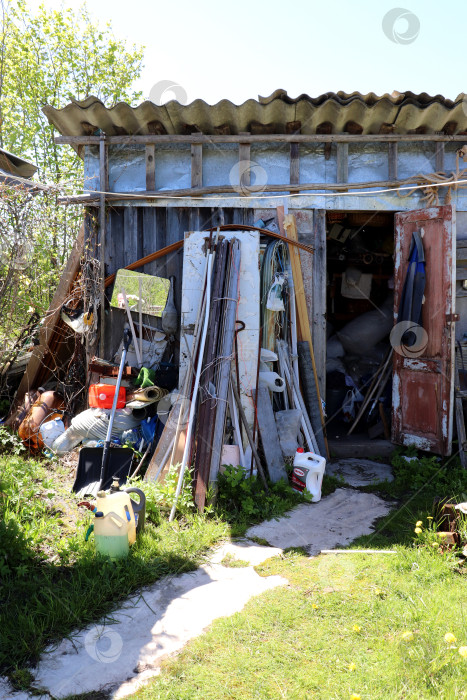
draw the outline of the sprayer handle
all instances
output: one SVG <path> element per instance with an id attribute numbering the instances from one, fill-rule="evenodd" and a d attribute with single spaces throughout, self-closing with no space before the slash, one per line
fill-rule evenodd
<path id="1" fill-rule="evenodd" d="M 125 328 L 123 336 L 123 346 L 127 353 L 131 342 L 131 334 L 130 329 L 126 328 Z"/>

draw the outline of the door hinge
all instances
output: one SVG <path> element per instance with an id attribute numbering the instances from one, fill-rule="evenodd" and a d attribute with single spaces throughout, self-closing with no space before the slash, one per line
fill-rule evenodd
<path id="1" fill-rule="evenodd" d="M 454 313 L 452 314 L 446 314 L 446 322 L 449 323 L 454 323 L 459 321 L 460 320 L 460 316 L 458 313 Z"/>

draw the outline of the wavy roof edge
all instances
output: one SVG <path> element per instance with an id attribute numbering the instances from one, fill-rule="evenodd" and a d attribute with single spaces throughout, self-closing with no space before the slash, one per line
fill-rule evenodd
<path id="1" fill-rule="evenodd" d="M 35 164 L 23 158 L 13 154 L 0 147 L 0 168 L 4 171 L 12 175 L 27 179 L 29 179 L 39 170 Z"/>
<path id="2" fill-rule="evenodd" d="M 226 98 L 211 106 L 200 98 L 186 105 L 174 100 L 160 106 L 148 100 L 135 107 L 122 101 L 108 108 L 98 97 L 90 96 L 83 101 L 74 100 L 61 109 L 46 105 L 43 110 L 49 121 L 65 136 L 92 135 L 101 131 L 109 135 L 140 134 L 190 134 L 197 131 L 207 134 L 235 134 L 246 130 L 254 134 L 287 133 L 300 129 L 302 134 L 347 132 L 368 134 L 387 133 L 462 133 L 467 130 L 467 96 L 461 92 L 454 101 L 439 95 L 431 96 L 426 93 L 396 92 L 379 96 L 374 93 L 326 93 L 315 98 L 303 94 L 296 98 L 290 98 L 285 90 L 278 89 L 268 97 L 259 96 L 258 100 L 250 99 L 237 106 Z"/>

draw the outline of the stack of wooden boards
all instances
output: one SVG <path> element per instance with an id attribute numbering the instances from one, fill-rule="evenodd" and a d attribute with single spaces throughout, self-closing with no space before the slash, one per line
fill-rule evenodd
<path id="1" fill-rule="evenodd" d="M 206 239 L 202 292 L 190 344 L 182 329 L 180 342 L 189 358 L 189 368 L 174 399 L 169 417 L 146 474 L 146 479 L 163 479 L 171 465 L 180 465 L 179 488 L 180 493 L 186 468 L 192 466 L 193 487 L 195 502 L 200 511 L 204 510 L 209 482 L 216 482 L 226 445 L 235 445 L 239 463 L 248 472 L 255 467 L 267 490 L 267 475 L 272 482 L 287 477 L 278 429 L 277 414 L 293 413 L 297 420 L 297 445 L 303 445 L 310 451 L 326 456 L 327 450 L 324 426 L 324 418 L 319 391 L 299 251 L 294 244 L 298 239 L 295 219 L 278 210 L 278 221 L 284 235 L 292 242 L 288 245 L 290 265 L 286 298 L 290 322 L 277 336 L 274 361 L 284 384 L 283 395 L 279 402 L 260 380 L 261 341 L 257 349 L 258 367 L 256 386 L 251 387 L 250 399 L 254 405 L 254 422 L 247 420 L 240 395 L 236 333 L 241 319 L 237 318 L 241 269 L 241 234 L 228 240 L 218 233 Z"/>

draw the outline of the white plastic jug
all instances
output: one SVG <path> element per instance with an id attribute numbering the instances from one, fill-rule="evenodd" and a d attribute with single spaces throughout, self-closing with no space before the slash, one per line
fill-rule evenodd
<path id="1" fill-rule="evenodd" d="M 118 514 L 121 519 L 125 519 L 128 525 L 128 536 L 129 544 L 132 545 L 136 540 L 136 522 L 131 500 L 130 496 L 122 490 L 114 493 L 108 493 L 104 491 L 99 491 L 97 495 L 97 500 L 96 505 L 97 511 L 102 512 L 105 516 L 110 513 Z"/>
<path id="2" fill-rule="evenodd" d="M 113 560 L 126 557 L 129 551 L 129 522 L 120 517 L 117 513 L 111 511 L 104 515 L 102 512 L 96 512 L 94 520 L 94 534 L 97 552 L 101 555 L 108 556 Z"/>
<path id="3" fill-rule="evenodd" d="M 298 448 L 295 454 L 292 476 L 292 488 L 303 493 L 305 489 L 312 494 L 312 502 L 318 502 L 321 498 L 321 487 L 326 465 L 326 459 L 311 452 L 304 453 L 303 448 Z"/>

